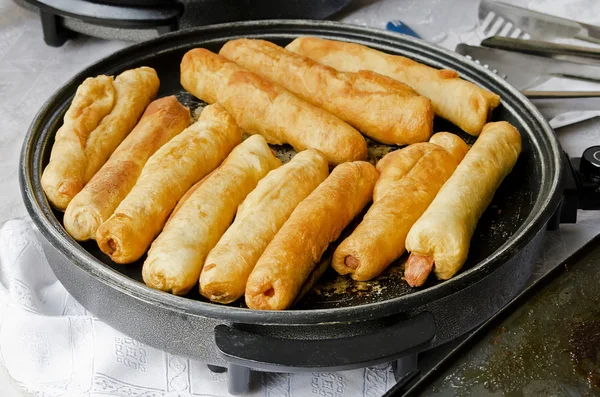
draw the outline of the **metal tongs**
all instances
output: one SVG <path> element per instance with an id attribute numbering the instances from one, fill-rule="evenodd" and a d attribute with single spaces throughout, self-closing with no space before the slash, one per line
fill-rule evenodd
<path id="1" fill-rule="evenodd" d="M 459 44 L 456 48 L 456 52 L 466 56 L 490 69 L 516 87 L 522 90 L 539 84 L 551 77 L 566 77 L 590 80 L 600 82 L 600 63 L 596 64 L 567 61 L 509 51 L 463 44 Z"/>
<path id="2" fill-rule="evenodd" d="M 457 51 L 496 69 L 514 85 L 521 89 L 527 88 L 541 82 L 545 78 L 555 76 L 587 79 L 600 82 L 600 49 L 589 47 L 560 44 L 544 41 L 556 38 L 574 38 L 600 44 L 600 27 L 550 15 L 494 0 L 480 0 L 479 17 L 484 35 L 491 36 L 481 42 L 481 47 L 466 46 L 462 44 L 457 47 Z"/>
<path id="3" fill-rule="evenodd" d="M 551 57 L 559 60 L 577 62 L 600 62 L 600 49 L 591 47 L 562 44 L 538 40 L 531 40 L 499 36 L 493 36 L 483 40 L 480 46 L 540 56 Z"/>
<path id="4" fill-rule="evenodd" d="M 545 118 L 549 120 L 553 128 L 557 128 L 594 117 L 600 115 L 600 91 L 530 91 L 525 89 L 539 84 L 553 76 L 559 76 L 585 78 L 600 82 L 600 65 L 581 64 L 548 58 L 482 47 L 469 46 L 465 44 L 459 44 L 456 49 L 457 52 L 468 57 L 502 77 L 518 89 L 532 101 Z M 569 122 L 553 120 L 558 115 L 575 111 L 581 112 L 590 111 L 597 111 L 597 114 L 584 115 Z"/>
<path id="5" fill-rule="evenodd" d="M 457 45 L 457 52 L 467 56 L 498 74 L 523 92 L 549 120 L 563 113 L 574 111 L 599 111 L 596 115 L 600 115 L 600 91 L 522 91 L 527 88 L 538 84 L 554 76 L 585 79 L 600 82 L 600 49 L 587 46 L 580 46 L 561 44 L 545 41 L 557 38 L 575 38 L 600 45 L 600 27 L 542 13 L 494 0 L 480 0 L 479 17 L 485 35 L 494 35 L 483 40 L 480 47 L 468 46 L 464 44 Z M 587 118 L 582 116 L 579 121 Z"/>
<path id="6" fill-rule="evenodd" d="M 600 27 L 539 12 L 493 0 L 481 0 L 479 8 L 479 19 L 486 27 L 483 32 L 488 35 L 493 35 L 492 28 L 498 32 L 502 31 L 504 36 L 514 37 L 525 36 L 535 39 L 551 40 L 557 38 L 574 38 L 598 44 L 600 44 Z M 508 24 L 512 25 L 509 30 L 504 29 Z M 484 23 L 491 17 L 491 21 Z"/>

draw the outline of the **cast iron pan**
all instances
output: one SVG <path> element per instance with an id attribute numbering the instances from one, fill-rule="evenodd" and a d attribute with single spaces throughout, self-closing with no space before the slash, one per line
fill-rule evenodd
<path id="1" fill-rule="evenodd" d="M 541 115 L 521 93 L 492 72 L 459 55 L 417 39 L 380 30 L 329 22 L 272 20 L 215 25 L 174 33 L 124 49 L 90 66 L 67 83 L 43 106 L 30 127 L 22 151 L 20 177 L 24 201 L 35 223 L 50 242 L 78 266 L 114 288 L 155 305 L 161 305 L 179 312 L 247 323 L 307 324 L 368 319 L 416 308 L 471 285 L 492 272 L 517 253 L 543 228 L 557 207 L 561 196 L 561 151 L 555 135 Z M 479 223 L 472 242 L 468 260 L 461 272 L 451 280 L 440 282 L 432 279 L 423 288 L 411 289 L 402 279 L 403 257 L 380 277 L 372 282 L 359 283 L 328 270 L 317 284 L 291 311 L 255 311 L 236 305 L 226 306 L 208 303 L 195 290 L 184 298 L 147 288 L 141 281 L 141 261 L 128 266 L 115 265 L 100 252 L 94 242 L 79 244 L 66 233 L 61 224 L 61 213 L 52 210 L 40 186 L 41 172 L 47 163 L 55 134 L 78 86 L 86 77 L 107 74 L 115 75 L 127 69 L 145 65 L 155 68 L 161 81 L 159 96 L 175 94 L 184 105 L 196 107 L 202 103 L 181 89 L 179 82 L 179 63 L 185 52 L 195 47 L 204 47 L 216 52 L 229 40 L 242 37 L 266 39 L 283 46 L 300 35 L 311 35 L 360 43 L 385 52 L 403 55 L 437 68 L 452 68 L 462 76 L 502 96 L 502 105 L 493 112 L 493 121 L 507 120 L 518 128 L 523 138 L 523 151 L 511 174 L 506 178 Z M 457 133 L 472 143 L 473 139 L 448 122 L 436 118 L 435 131 L 449 131 Z"/>

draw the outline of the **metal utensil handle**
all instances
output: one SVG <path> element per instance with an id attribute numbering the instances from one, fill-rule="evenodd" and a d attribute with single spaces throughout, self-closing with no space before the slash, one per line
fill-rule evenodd
<path id="1" fill-rule="evenodd" d="M 567 55 L 583 57 L 587 58 L 600 59 L 600 49 L 581 46 L 576 46 L 536 40 L 529 40 L 497 36 L 493 36 L 482 40 L 481 45 L 485 47 L 514 51 L 537 55 Z"/>
<path id="2" fill-rule="evenodd" d="M 558 99 L 567 98 L 596 98 L 600 97 L 600 91 L 544 91 L 526 90 L 521 92 L 526 96 L 531 99 L 550 99 L 554 98 Z"/>
<path id="3" fill-rule="evenodd" d="M 551 75 L 585 79 L 597 81 L 600 81 L 600 65 L 596 65 L 591 63 L 574 62 L 565 60 L 551 59 L 533 55 L 523 55 L 521 56 L 535 57 L 547 60 L 547 73 L 551 74 Z"/>
<path id="4" fill-rule="evenodd" d="M 533 75 L 551 75 L 559 76 L 563 75 L 594 80 L 600 80 L 600 65 L 588 62 L 577 62 L 557 59 L 541 56 L 487 47 L 473 46 L 462 43 L 456 46 L 455 51 L 462 55 L 469 56 L 473 59 L 483 64 L 487 64 L 491 67 L 495 67 L 515 71 L 525 68 L 530 68 L 523 71 Z"/>
<path id="5" fill-rule="evenodd" d="M 593 43 L 600 44 L 600 27 L 598 26 L 583 23 L 579 22 L 585 31 L 585 33 L 581 33 L 575 36 L 575 38 Z"/>
<path id="6" fill-rule="evenodd" d="M 550 118 L 556 117 L 560 114 L 571 111 L 600 111 L 600 92 L 594 91 L 587 92 L 583 91 L 522 91 L 542 113 L 545 117 Z"/>
<path id="7" fill-rule="evenodd" d="M 576 111 L 600 111 L 600 97 L 593 98 L 592 96 L 587 98 L 530 98 L 532 102 L 546 118 L 550 119 L 567 112 Z"/>
<path id="8" fill-rule="evenodd" d="M 410 318 L 373 332 L 361 335 L 336 339 L 314 340 L 287 339 L 259 334 L 238 329 L 234 326 L 218 325 L 215 329 L 215 341 L 220 353 L 226 361 L 232 364 L 273 372 L 310 371 L 316 369 L 323 371 L 338 371 L 364 367 L 394 360 L 408 354 L 411 350 L 433 339 L 436 333 L 436 327 L 433 315 L 428 312 L 422 312 Z"/>

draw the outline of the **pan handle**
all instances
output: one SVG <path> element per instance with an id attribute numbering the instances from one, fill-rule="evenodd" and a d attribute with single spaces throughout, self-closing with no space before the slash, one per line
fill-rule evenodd
<path id="1" fill-rule="evenodd" d="M 392 361 L 408 354 L 416 352 L 418 347 L 432 340 L 436 334 L 436 327 L 433 315 L 428 312 L 422 312 L 410 318 L 366 334 L 335 339 L 289 339 L 264 335 L 239 329 L 234 326 L 218 325 L 215 329 L 215 341 L 221 356 L 231 364 L 273 372 L 287 372 L 310 371 L 316 369 L 320 371 L 338 371 L 364 367 L 381 363 Z"/>

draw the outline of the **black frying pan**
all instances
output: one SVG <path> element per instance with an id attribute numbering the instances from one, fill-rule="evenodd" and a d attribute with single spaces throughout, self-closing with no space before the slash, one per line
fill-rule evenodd
<path id="1" fill-rule="evenodd" d="M 320 366 L 330 369 L 347 368 L 368 362 L 384 361 L 402 354 L 399 350 L 425 342 L 431 347 L 463 333 L 485 320 L 516 294 L 530 276 L 545 227 L 561 200 L 561 151 L 555 135 L 538 111 L 519 91 L 488 70 L 452 52 L 416 39 L 379 30 L 328 22 L 269 21 L 225 24 L 178 32 L 124 49 L 87 68 L 62 87 L 41 109 L 29 129 L 22 151 L 20 177 L 24 200 L 30 215 L 43 234 L 67 261 L 52 264 L 54 271 L 69 291 L 91 311 L 118 329 L 152 345 L 223 364 L 222 357 L 229 359 L 236 354 L 219 345 L 221 360 L 216 353 L 213 330 L 216 324 L 237 324 L 232 332 L 272 333 L 296 337 L 301 334 L 312 339 L 337 338 L 341 335 L 372 334 L 374 329 L 386 329 L 388 343 L 392 335 L 403 339 L 412 329 L 401 326 L 406 318 L 426 310 L 438 325 L 428 321 L 418 323 L 431 329 L 409 346 L 382 345 L 357 359 L 346 349 L 338 354 L 327 354 Z M 127 267 L 113 264 L 91 243 L 80 245 L 68 236 L 62 227 L 60 214 L 51 209 L 40 186 L 41 171 L 47 162 L 55 133 L 77 87 L 86 77 L 101 74 L 116 74 L 126 69 L 146 65 L 155 68 L 161 80 L 160 96 L 175 94 L 186 105 L 197 106 L 199 102 L 181 89 L 179 82 L 179 63 L 184 53 L 194 47 L 204 47 L 217 52 L 226 41 L 241 37 L 262 38 L 283 46 L 299 35 L 311 35 L 357 42 L 386 52 L 403 55 L 434 67 L 455 69 L 464 77 L 502 96 L 502 105 L 494 111 L 493 120 L 507 120 L 518 128 L 523 138 L 523 151 L 514 169 L 501 186 L 477 227 L 468 260 L 461 272 L 451 280 L 440 282 L 432 279 L 423 288 L 411 289 L 402 279 L 402 259 L 394 264 L 384 275 L 369 283 L 357 283 L 328 270 L 321 280 L 291 311 L 254 311 L 236 305 L 224 306 L 206 302 L 194 292 L 183 298 L 147 288 L 140 280 L 141 262 Z M 435 131 L 451 131 L 470 139 L 447 121 L 435 119 Z M 293 367 L 286 357 L 272 357 L 277 369 Z M 308 344 L 301 344 L 294 359 L 301 361 L 301 352 Z M 246 346 L 239 354 L 251 356 L 250 348 Z M 310 357 L 297 366 L 308 365 Z M 294 350 L 287 350 L 287 356 L 294 356 Z M 253 365 L 266 358 L 253 359 Z M 277 324 L 264 329 L 264 324 Z"/>

